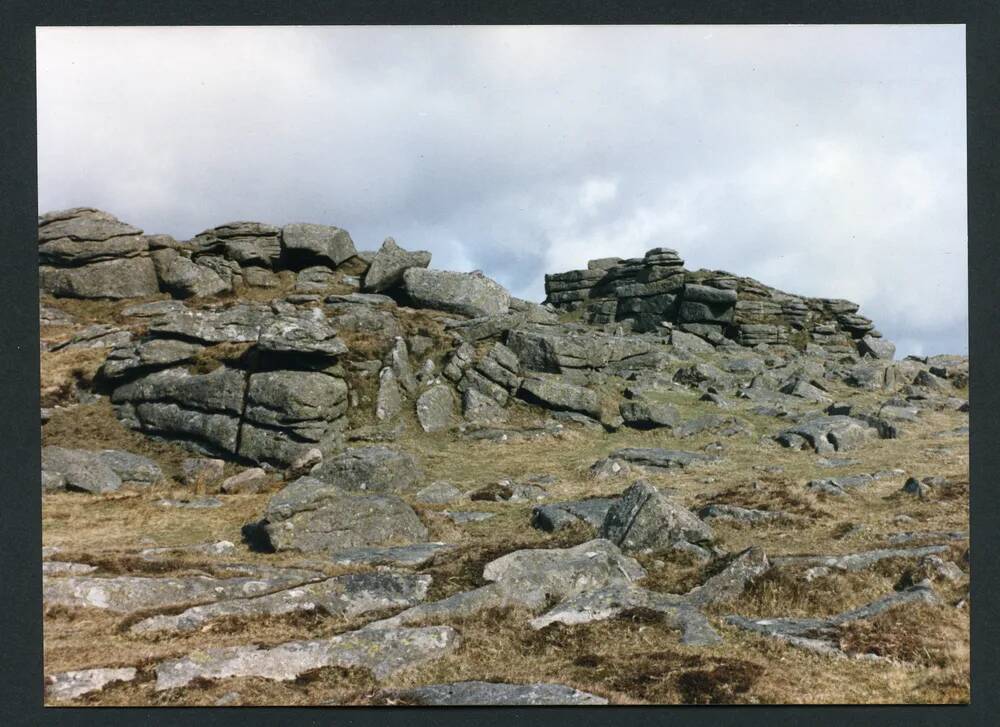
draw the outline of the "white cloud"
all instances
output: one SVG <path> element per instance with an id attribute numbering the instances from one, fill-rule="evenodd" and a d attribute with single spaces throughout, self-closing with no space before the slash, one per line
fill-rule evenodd
<path id="1" fill-rule="evenodd" d="M 966 298 L 964 36 L 957 26 L 636 27 L 62 28 L 38 31 L 39 205 L 43 210 L 83 204 L 100 206 L 149 231 L 184 237 L 231 219 L 326 222 L 347 227 L 362 248 L 373 249 L 389 234 L 406 247 L 431 249 L 437 267 L 484 270 L 524 297 L 541 298 L 543 273 L 583 266 L 590 257 L 639 255 L 651 246 L 675 247 L 692 267 L 728 269 L 793 292 L 854 298 L 902 351 L 965 350 Z"/>

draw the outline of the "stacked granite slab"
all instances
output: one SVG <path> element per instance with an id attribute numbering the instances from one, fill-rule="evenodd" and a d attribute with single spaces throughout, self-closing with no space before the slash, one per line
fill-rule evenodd
<path id="1" fill-rule="evenodd" d="M 626 323 L 635 332 L 654 331 L 667 324 L 717 343 L 724 337 L 745 346 L 770 345 L 816 345 L 832 354 L 864 352 L 861 339 L 881 337 L 871 320 L 858 314 L 858 304 L 840 299 L 810 298 L 785 293 L 754 280 L 723 271 L 686 271 L 678 252 L 665 248 L 653 248 L 641 259 L 604 258 L 590 261 L 586 269 L 546 275 L 546 303 L 567 311 L 585 310 L 585 319 L 592 324 Z"/>
<path id="2" fill-rule="evenodd" d="M 305 272 L 305 280 L 314 289 L 322 289 L 331 283 L 334 269 L 359 255 L 348 232 L 337 227 L 298 222 L 280 227 L 259 222 L 231 222 L 199 233 L 192 240 L 178 241 L 167 235 L 149 235 L 106 212 L 88 206 L 47 213 L 38 218 L 40 291 L 57 297 L 119 299 L 152 296 L 164 291 L 177 298 L 206 297 L 225 293 L 240 287 L 274 287 L 280 284 L 279 271 Z"/>
<path id="3" fill-rule="evenodd" d="M 119 299 L 155 294 L 160 291 L 154 264 L 150 256 L 150 239 L 144 236 L 142 230 L 121 221 L 108 213 L 92 208 L 81 207 L 44 214 L 38 219 L 39 279 L 41 291 L 56 296 L 94 299 L 98 298 Z"/>
<path id="4" fill-rule="evenodd" d="M 228 308 L 201 309 L 173 308 L 150 320 L 146 336 L 112 350 L 100 372 L 110 389 L 117 416 L 125 425 L 149 435 L 179 443 L 198 452 L 230 459 L 287 466 L 310 448 L 335 451 L 339 446 L 349 399 L 348 386 L 335 362 L 348 349 L 320 308 L 298 309 L 291 305 L 242 303 Z"/>

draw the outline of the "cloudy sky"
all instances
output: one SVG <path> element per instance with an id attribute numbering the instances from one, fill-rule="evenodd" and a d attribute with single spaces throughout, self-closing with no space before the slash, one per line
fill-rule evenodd
<path id="1" fill-rule="evenodd" d="M 543 273 L 585 267 L 589 257 L 640 255 L 654 245 L 676 248 L 688 265 L 745 274 L 790 292 L 853 299 L 899 347 L 898 355 L 967 351 L 967 277 L 964 27 L 960 26 L 651 26 L 641 27 L 58 28 L 38 30 L 39 210 L 87 205 L 102 208 L 145 230 L 185 238 L 229 220 L 327 223 L 348 229 L 360 249 L 374 249 L 390 234 L 404 247 L 432 250 L 434 268 L 482 270 L 523 298 L 543 299 Z"/>

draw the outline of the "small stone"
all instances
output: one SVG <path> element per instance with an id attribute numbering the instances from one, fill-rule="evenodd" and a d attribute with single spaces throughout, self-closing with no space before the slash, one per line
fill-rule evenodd
<path id="1" fill-rule="evenodd" d="M 223 481 L 220 488 L 222 492 L 229 494 L 246 494 L 259 492 L 266 487 L 269 478 L 266 471 L 261 468 L 249 468 L 238 474 L 228 478 Z"/>

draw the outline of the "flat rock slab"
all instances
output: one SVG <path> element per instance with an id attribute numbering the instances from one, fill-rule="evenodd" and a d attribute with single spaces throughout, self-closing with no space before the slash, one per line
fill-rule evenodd
<path id="1" fill-rule="evenodd" d="M 180 659 L 166 661 L 157 665 L 155 690 L 159 691 L 187 686 L 195 679 L 213 680 L 236 677 L 257 677 L 278 681 L 290 681 L 307 672 L 326 667 L 338 666 L 344 668 L 360 667 L 370 670 L 378 680 L 384 679 L 403 669 L 445 656 L 455 650 L 460 642 L 459 634 L 453 628 L 442 626 L 419 628 L 362 629 L 325 640 L 298 641 L 267 648 L 249 645 L 198 651 Z"/>
<path id="2" fill-rule="evenodd" d="M 865 442 L 879 437 L 878 431 L 861 420 L 841 415 L 817 417 L 803 421 L 779 433 L 775 438 L 783 446 L 793 449 L 812 449 L 821 454 L 827 454 L 856 448 Z"/>
<path id="3" fill-rule="evenodd" d="M 220 499 L 213 497 L 201 497 L 203 498 L 181 499 L 163 499 L 156 501 L 156 504 L 161 507 L 185 509 L 212 509 L 222 507 L 223 503 Z"/>
<path id="4" fill-rule="evenodd" d="M 740 616 L 728 616 L 725 622 L 742 629 L 752 631 L 786 641 L 796 646 L 828 655 L 841 656 L 846 655 L 839 647 L 837 639 L 840 627 L 858 620 L 868 619 L 898 606 L 919 602 L 936 603 L 938 599 L 929 585 L 921 583 L 902 591 L 892 593 L 856 609 L 825 618 L 784 618 L 750 619 Z"/>
<path id="5" fill-rule="evenodd" d="M 684 468 L 697 464 L 711 462 L 718 459 L 705 454 L 657 448 L 624 448 L 613 451 L 607 458 L 650 469 L 661 469 Z"/>
<path id="6" fill-rule="evenodd" d="M 464 524 L 468 523 L 481 522 L 495 517 L 496 513 L 481 511 L 473 511 L 447 512 L 443 513 L 455 524 Z"/>
<path id="7" fill-rule="evenodd" d="M 454 545 L 438 542 L 431 543 L 418 543 L 405 546 L 345 549 L 331 553 L 330 558 L 332 563 L 345 566 L 359 565 L 409 567 L 420 567 L 431 562 L 438 553 L 444 552 L 454 549 Z"/>
<path id="8" fill-rule="evenodd" d="M 409 607 L 423 601 L 432 580 L 431 576 L 380 572 L 339 576 L 254 598 L 244 598 L 221 601 L 191 608 L 177 615 L 161 615 L 148 618 L 133 625 L 130 632 L 144 634 L 168 632 L 190 632 L 216 620 L 227 617 L 251 618 L 317 610 L 334 617 L 351 617 L 378 610 Z"/>
<path id="9" fill-rule="evenodd" d="M 948 546 L 942 545 L 930 545 L 922 547 L 910 548 L 880 549 L 864 552 L 841 555 L 805 555 L 775 556 L 771 558 L 772 565 L 777 568 L 790 567 L 815 567 L 828 568 L 843 571 L 858 571 L 870 567 L 883 560 L 893 558 L 918 558 L 943 552 L 948 550 Z"/>
<path id="10" fill-rule="evenodd" d="M 95 494 L 116 491 L 124 484 L 147 486 L 154 484 L 162 479 L 163 475 L 158 465 L 150 459 L 127 452 L 116 450 L 81 450 L 48 446 L 41 449 L 42 479 L 44 491 L 69 490 L 83 491 Z"/>
<path id="11" fill-rule="evenodd" d="M 533 527 L 549 532 L 557 531 L 578 523 L 584 523 L 596 531 L 602 524 L 609 509 L 618 498 L 592 498 L 594 499 L 568 501 L 536 506 L 532 509 L 531 522 Z"/>
<path id="12" fill-rule="evenodd" d="M 914 531 L 895 534 L 887 538 L 887 543 L 891 545 L 897 545 L 915 541 L 932 539 L 956 541 L 957 540 L 967 540 L 969 536 L 967 532 L 955 531 Z"/>
<path id="13" fill-rule="evenodd" d="M 136 678 L 137 672 L 136 668 L 97 668 L 52 674 L 46 678 L 45 694 L 47 698 L 54 701 L 71 700 L 100 690 L 112 683 L 130 682 Z"/>
<path id="14" fill-rule="evenodd" d="M 248 540 L 255 541 L 262 529 L 270 546 L 278 551 L 291 550 L 306 552 L 338 552 L 346 549 L 406 545 L 426 541 L 427 530 L 411 507 L 396 495 L 353 495 L 311 478 L 301 478 L 271 498 L 264 520 L 244 527 L 244 533 Z"/>
<path id="15" fill-rule="evenodd" d="M 754 509 L 750 509 L 724 504 L 710 504 L 698 510 L 698 516 L 704 520 L 708 519 L 739 522 L 754 525 L 789 521 L 793 518 L 787 513 L 782 511 L 773 511 Z"/>
<path id="16" fill-rule="evenodd" d="M 133 576 L 101 577 L 67 577 L 43 578 L 43 601 L 48 606 L 85 607 L 103 609 L 118 613 L 130 613 L 151 609 L 167 608 L 196 603 L 207 603 L 227 599 L 257 596 L 300 585 L 309 581 L 323 578 L 322 574 L 310 571 L 273 569 L 263 577 L 237 577 L 220 579 L 206 576 L 197 576 L 173 578 L 157 578 Z"/>
<path id="17" fill-rule="evenodd" d="M 379 703 L 431 706 L 530 706 L 553 705 L 603 705 L 608 703 L 604 698 L 563 685 L 547 683 L 519 684 L 469 681 L 446 684 L 429 685 L 401 690 L 385 690 L 376 697 Z"/>
<path id="18" fill-rule="evenodd" d="M 447 504 L 453 502 L 462 498 L 462 492 L 456 487 L 449 483 L 441 481 L 437 481 L 423 488 L 416 493 L 414 498 L 417 502 L 427 504 Z"/>
<path id="19" fill-rule="evenodd" d="M 410 624 L 433 618 L 448 618 L 470 615 L 491 607 L 520 606 L 530 609 L 541 609 L 551 597 L 563 599 L 588 591 L 611 585 L 628 584 L 645 576 L 645 571 L 634 559 L 626 556 L 612 543 L 606 540 L 595 539 L 567 549 L 535 549 L 515 551 L 488 563 L 483 569 L 483 578 L 491 583 L 480 588 L 456 594 L 440 601 L 415 606 L 376 624 L 387 626 Z"/>
<path id="20" fill-rule="evenodd" d="M 43 561 L 42 566 L 42 574 L 48 576 L 58 576 L 85 575 L 96 571 L 97 567 L 92 565 L 81 563 L 57 561 Z"/>
<path id="21" fill-rule="evenodd" d="M 586 623 L 613 618 L 629 610 L 638 609 L 660 613 L 669 625 L 680 630 L 682 643 L 691 646 L 705 646 L 719 643 L 721 638 L 701 611 L 702 607 L 727 601 L 742 593 L 746 585 L 769 569 L 771 565 L 761 549 L 753 547 L 737 554 L 722 571 L 683 595 L 659 593 L 641 588 L 632 584 L 617 584 L 581 593 L 562 602 L 545 614 L 529 621 L 533 629 L 541 629 L 553 623 L 560 623 L 568 625 Z"/>
<path id="22" fill-rule="evenodd" d="M 674 627 L 682 630 L 681 642 L 690 645 L 707 645 L 717 643 L 722 640 L 701 613 L 685 602 L 684 596 L 663 594 L 632 586 L 612 586 L 583 593 L 560 604 L 545 614 L 529 621 L 532 628 L 541 629 L 553 623 L 573 625 L 609 619 L 631 609 L 651 610 L 661 614 Z"/>
<path id="23" fill-rule="evenodd" d="M 875 482 L 876 478 L 868 474 L 859 474 L 844 477 L 819 479 L 808 482 L 806 488 L 811 491 L 836 496 L 842 496 L 847 495 L 852 491 L 865 488 Z"/>
<path id="24" fill-rule="evenodd" d="M 408 453 L 381 446 L 348 448 L 342 453 L 323 462 L 312 471 L 311 476 L 345 490 L 375 493 L 393 493 L 409 489 L 415 485 L 423 476 L 419 466 L 414 458 Z"/>

